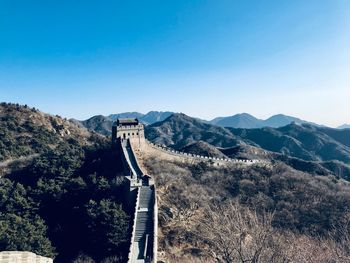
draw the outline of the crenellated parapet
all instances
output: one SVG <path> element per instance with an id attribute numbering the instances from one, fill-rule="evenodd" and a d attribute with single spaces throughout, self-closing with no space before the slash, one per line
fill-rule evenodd
<path id="1" fill-rule="evenodd" d="M 246 159 L 224 158 L 219 158 L 207 156 L 188 153 L 175 150 L 164 145 L 156 144 L 149 141 L 145 139 L 145 142 L 151 147 L 155 149 L 163 152 L 177 157 L 184 158 L 192 159 L 198 161 L 208 161 L 214 164 L 218 164 L 231 163 L 248 165 L 257 164 L 268 164 L 268 162 L 264 160 L 252 159 Z"/>

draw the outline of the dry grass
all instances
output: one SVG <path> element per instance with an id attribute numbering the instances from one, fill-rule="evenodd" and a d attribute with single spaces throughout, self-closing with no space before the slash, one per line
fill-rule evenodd
<path id="1" fill-rule="evenodd" d="M 263 193 L 269 186 L 269 180 L 281 180 L 289 177 L 303 184 L 303 176 L 309 176 L 284 166 L 268 166 L 254 165 L 249 167 L 236 165 L 215 166 L 204 163 L 193 163 L 153 149 L 149 151 L 143 151 L 139 156 L 143 166 L 156 180 L 159 209 L 159 260 L 170 263 L 177 262 L 276 262 L 305 263 L 310 262 L 325 263 L 332 262 L 337 263 L 350 262 L 348 249 L 350 242 L 342 243 L 336 240 L 339 235 L 319 238 L 304 234 L 294 233 L 287 229 L 279 229 L 272 227 L 275 215 L 267 214 L 263 218 L 261 211 L 265 211 L 269 206 L 270 198 Z M 326 178 L 309 178 L 307 184 L 327 193 L 331 187 L 334 192 L 340 184 L 335 184 Z M 318 202 L 316 199 L 304 200 L 305 206 L 310 202 Z M 309 191 L 306 184 L 303 191 Z M 321 198 L 319 202 L 323 202 L 325 198 Z M 343 189 L 347 194 L 349 189 Z M 278 194 L 286 193 L 281 190 Z M 254 198 L 245 194 L 250 193 Z"/>

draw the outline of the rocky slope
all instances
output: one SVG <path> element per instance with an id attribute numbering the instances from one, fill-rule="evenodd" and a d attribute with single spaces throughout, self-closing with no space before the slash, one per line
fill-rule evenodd
<path id="1" fill-rule="evenodd" d="M 74 123 L 58 116 L 54 116 L 43 113 L 33 108 L 16 104 L 0 103 L 0 162 L 42 153 L 57 146 L 61 141 L 73 140 L 82 145 L 92 144 L 91 139 L 92 134 L 85 129 Z"/>
<path id="2" fill-rule="evenodd" d="M 101 134 L 106 136 L 111 135 L 112 128 L 114 121 L 111 119 L 107 117 L 100 115 L 98 115 L 81 122 L 80 123 L 89 130 L 92 131 L 94 131 Z"/>

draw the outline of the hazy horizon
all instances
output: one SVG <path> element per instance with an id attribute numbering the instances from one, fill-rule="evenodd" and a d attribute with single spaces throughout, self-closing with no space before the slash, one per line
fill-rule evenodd
<path id="1" fill-rule="evenodd" d="M 235 1 L 231 0 L 207 1 L 137 1 L 61 1 L 56 3 L 38 0 L 30 1 L 5 1 L 0 2 L 0 100 L 30 105 L 46 112 L 70 118 L 85 119 L 98 114 L 107 115 L 113 113 L 132 111 L 145 112 L 152 110 L 183 112 L 188 115 L 208 120 L 220 116 L 229 116 L 245 111 L 261 120 L 276 114 L 285 114 L 309 121 L 334 127 L 350 122 L 350 87 L 350 2 L 345 0 L 275 1 Z"/>
<path id="2" fill-rule="evenodd" d="M 164 110 L 153 109 L 145 112 L 133 110 L 129 111 L 111 112 L 102 113 L 98 113 L 81 118 L 77 118 L 73 116 L 60 115 L 59 113 L 49 112 L 47 112 L 35 106 L 23 103 L 25 104 L 20 104 L 21 106 L 26 105 L 29 107 L 33 107 L 43 112 L 55 116 L 53 115 L 58 115 L 64 118 L 70 119 L 74 119 L 79 121 L 83 121 L 95 116 L 101 115 L 107 117 L 114 114 L 131 113 L 137 112 L 145 115 L 150 112 L 152 111 L 161 112 L 166 112 L 166 111 L 174 113 L 182 113 L 190 117 L 197 118 L 206 121 L 211 121 L 216 118 L 227 117 L 231 117 L 235 115 L 246 114 L 248 114 L 258 119 L 262 120 L 266 120 L 271 117 L 278 115 L 284 115 L 301 119 L 302 120 L 319 125 L 322 125 L 333 128 L 337 128 L 344 125 L 350 125 L 349 123 L 344 123 L 334 126 L 330 126 L 323 123 L 318 123 L 312 120 L 305 119 L 299 116 L 290 115 L 282 113 L 277 113 L 262 117 L 260 117 L 251 113 L 247 112 L 242 112 L 232 113 L 228 115 L 215 115 L 214 113 L 213 117 L 207 118 L 199 116 L 197 116 L 181 111 Z M 7 103 L 13 103 L 15 104 L 19 102 L 4 102 Z"/>

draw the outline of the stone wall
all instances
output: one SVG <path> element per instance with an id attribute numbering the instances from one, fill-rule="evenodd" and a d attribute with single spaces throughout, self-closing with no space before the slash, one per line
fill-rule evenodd
<path id="1" fill-rule="evenodd" d="M 204 161 L 208 161 L 209 164 L 219 166 L 227 164 L 248 165 L 258 164 L 267 165 L 269 164 L 269 162 L 262 160 L 255 159 L 249 160 L 236 159 L 226 158 L 218 158 L 193 154 L 177 151 L 173 149 L 169 148 L 164 145 L 158 145 L 148 141 L 149 140 L 144 140 L 141 144 L 141 149 L 143 154 L 142 159 L 150 156 L 146 155 L 161 156 L 162 160 L 163 159 L 170 161 L 174 160 L 179 161 L 185 163 L 192 163 L 192 164 Z"/>
<path id="2" fill-rule="evenodd" d="M 0 262 L 3 263 L 53 263 L 53 259 L 37 255 L 31 252 L 13 251 L 3 251 L 1 252 L 0 253 Z"/>

